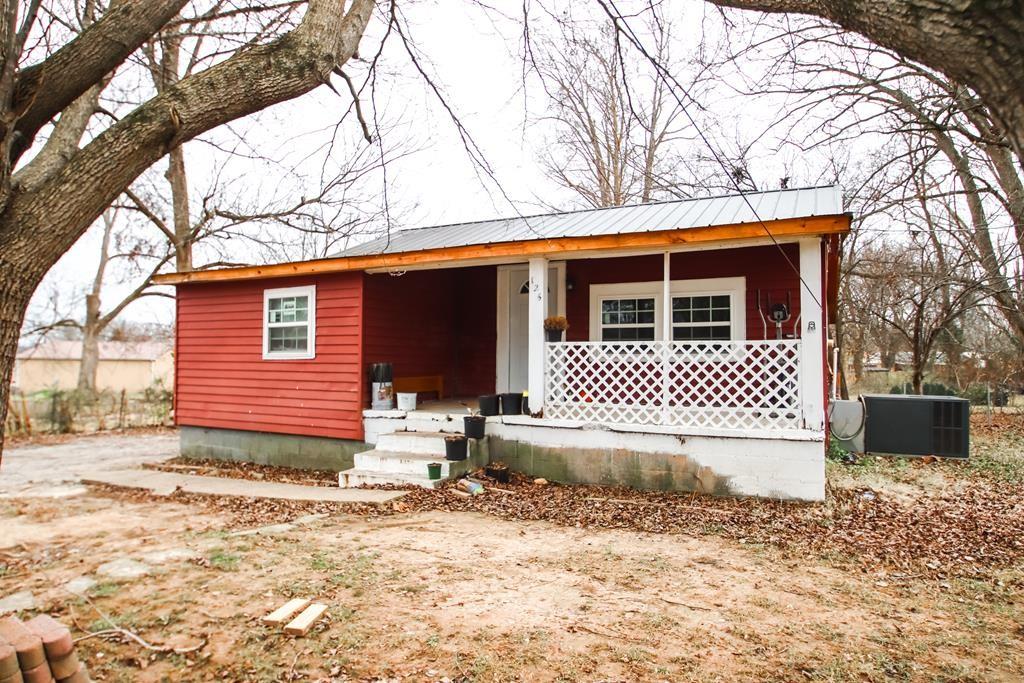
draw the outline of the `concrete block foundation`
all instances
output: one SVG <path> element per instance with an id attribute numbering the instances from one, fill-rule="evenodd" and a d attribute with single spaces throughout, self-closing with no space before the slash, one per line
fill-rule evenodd
<path id="1" fill-rule="evenodd" d="M 747 496 L 812 501 L 825 499 L 824 433 L 806 430 L 733 432 L 624 425 L 605 426 L 522 416 L 497 416 L 487 418 L 487 454 L 490 462 L 503 461 L 513 470 L 559 482 L 627 486 L 647 489 L 693 491 L 715 495 Z M 437 423 L 453 417 L 439 414 L 429 423 L 422 411 L 375 413 L 367 411 L 363 416 L 368 442 L 387 430 L 438 431 Z"/>
<path id="2" fill-rule="evenodd" d="M 179 431 L 181 455 L 185 457 L 245 462 L 302 469 L 315 469 L 333 471 L 340 471 L 353 467 L 353 454 L 373 448 L 369 444 L 359 441 L 248 431 L 182 426 Z"/>
<path id="3" fill-rule="evenodd" d="M 824 444 L 821 438 L 783 438 L 706 436 L 691 434 L 657 434 L 612 430 L 499 424 L 488 424 L 490 460 L 502 460 L 514 470 L 556 481 L 577 483 L 627 486 L 647 489 L 691 491 L 715 495 L 746 496 L 813 501 L 823 500 L 825 491 Z"/>

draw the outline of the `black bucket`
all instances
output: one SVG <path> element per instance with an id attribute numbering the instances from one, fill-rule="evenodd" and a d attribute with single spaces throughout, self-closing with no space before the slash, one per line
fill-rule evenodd
<path id="1" fill-rule="evenodd" d="M 470 415 L 464 417 L 464 430 L 466 438 L 480 439 L 484 438 L 485 434 L 486 417 L 482 415 Z"/>
<path id="2" fill-rule="evenodd" d="M 468 440 L 463 436 L 449 436 L 445 438 L 446 455 L 446 459 L 450 461 L 459 461 L 466 460 L 467 456 L 467 450 Z"/>
<path id="3" fill-rule="evenodd" d="M 479 412 L 481 416 L 495 416 L 499 414 L 499 398 L 497 394 L 479 396 L 478 400 L 479 406 Z"/>
<path id="4" fill-rule="evenodd" d="M 503 415 L 522 415 L 523 395 L 520 391 L 520 393 L 506 393 L 500 394 L 501 411 Z"/>

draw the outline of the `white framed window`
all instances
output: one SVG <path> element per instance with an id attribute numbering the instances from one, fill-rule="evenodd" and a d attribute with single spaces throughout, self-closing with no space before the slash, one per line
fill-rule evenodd
<path id="1" fill-rule="evenodd" d="M 268 360 L 311 359 L 315 357 L 315 314 L 316 310 L 315 285 L 264 290 L 263 321 L 263 358 Z"/>
<path id="2" fill-rule="evenodd" d="M 677 341 L 717 341 L 746 339 L 745 303 L 745 277 L 728 277 L 670 281 L 670 291 L 672 302 L 671 320 L 672 340 Z M 590 286 L 590 340 L 595 341 L 629 341 L 664 340 L 663 281 L 651 281 L 594 285 Z"/>
<path id="3" fill-rule="evenodd" d="M 639 296 L 605 296 L 600 298 L 600 341 L 653 341 L 656 337 L 656 322 L 655 318 L 656 302 L 655 297 Z"/>
<path id="4" fill-rule="evenodd" d="M 728 292 L 711 292 L 681 296 L 672 295 L 672 341 L 722 341 L 732 339 L 733 306 L 732 295 Z"/>

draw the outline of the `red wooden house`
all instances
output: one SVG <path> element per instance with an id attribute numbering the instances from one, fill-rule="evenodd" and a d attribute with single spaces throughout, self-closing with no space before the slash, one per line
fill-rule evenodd
<path id="1" fill-rule="evenodd" d="M 515 469 L 556 479 L 808 499 L 824 496 L 825 403 L 829 384 L 828 325 L 835 303 L 839 237 L 851 226 L 837 187 L 817 187 L 638 205 L 405 230 L 321 260 L 164 275 L 162 282 L 177 284 L 176 421 L 181 428 L 183 453 L 338 469 L 343 484 L 401 481 L 426 484 L 426 463 L 436 459 L 440 433 L 461 430 L 460 398 L 475 406 L 477 395 L 527 390 L 530 415 L 491 417 L 475 458 L 503 460 Z M 392 362 L 398 391 L 403 383 L 422 392 L 417 410 L 371 411 L 368 367 L 380 361 Z M 567 316 L 570 326 L 564 342 L 545 342 L 543 319 L 556 314 Z"/>

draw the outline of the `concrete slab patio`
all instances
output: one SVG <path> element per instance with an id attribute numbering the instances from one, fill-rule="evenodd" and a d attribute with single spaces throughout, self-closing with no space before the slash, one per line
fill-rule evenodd
<path id="1" fill-rule="evenodd" d="M 188 493 L 304 501 L 377 504 L 387 502 L 405 495 L 405 491 L 362 489 L 349 489 L 202 476 L 147 470 L 126 469 L 102 471 L 83 477 L 83 482 L 144 489 L 159 495 L 168 495 L 179 489 Z"/>

